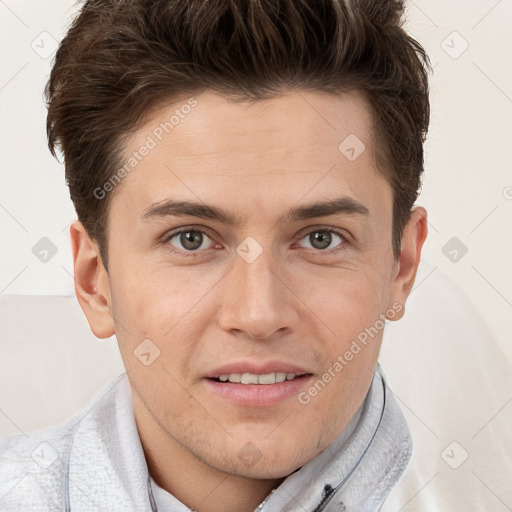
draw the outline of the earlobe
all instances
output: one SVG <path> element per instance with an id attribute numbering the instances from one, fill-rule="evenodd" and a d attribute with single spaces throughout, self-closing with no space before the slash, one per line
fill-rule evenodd
<path id="1" fill-rule="evenodd" d="M 416 278 L 417 270 L 421 260 L 421 250 L 428 234 L 427 217 L 427 211 L 422 207 L 416 207 L 412 212 L 411 217 L 404 229 L 402 240 L 400 257 L 396 264 L 397 271 L 393 281 L 390 296 L 390 306 L 400 304 L 400 308 L 395 307 L 394 310 L 399 310 L 393 318 L 388 318 L 391 320 L 397 320 L 403 317 L 405 310 L 405 303 L 413 287 Z"/>
<path id="2" fill-rule="evenodd" d="M 115 334 L 115 326 L 112 314 L 110 282 L 102 261 L 98 246 L 89 236 L 84 227 L 79 221 L 75 221 L 70 228 L 74 266 L 74 272 L 75 290 L 77 298 L 93 333 L 99 338 L 107 338 Z"/>

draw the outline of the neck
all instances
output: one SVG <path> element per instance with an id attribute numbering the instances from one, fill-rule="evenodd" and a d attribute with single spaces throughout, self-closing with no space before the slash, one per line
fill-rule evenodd
<path id="1" fill-rule="evenodd" d="M 280 485 L 285 477 L 277 479 L 252 479 L 224 472 L 213 467 L 198 458 L 160 428 L 147 411 L 142 403 L 134 395 L 134 410 L 137 427 L 150 475 L 159 486 L 171 494 L 187 507 L 199 512 L 224 512 L 229 509 L 244 512 L 253 512 L 272 490 Z"/>

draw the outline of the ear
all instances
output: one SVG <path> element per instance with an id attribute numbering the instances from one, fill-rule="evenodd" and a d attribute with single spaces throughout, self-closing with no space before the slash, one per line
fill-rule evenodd
<path id="1" fill-rule="evenodd" d="M 421 251 L 428 233 L 427 220 L 427 211 L 422 207 L 416 207 L 412 212 L 411 217 L 404 229 L 401 245 L 401 253 L 394 267 L 394 278 L 391 287 L 390 300 L 388 307 L 397 313 L 389 320 L 398 320 L 403 317 L 405 310 L 405 303 L 413 287 L 421 257 Z M 396 307 L 392 309 L 392 305 L 397 303 L 402 306 L 398 312 Z"/>
<path id="2" fill-rule="evenodd" d="M 74 275 L 76 296 L 92 331 L 99 338 L 107 338 L 115 334 L 115 327 L 112 315 L 111 292 L 109 278 L 100 255 L 98 244 L 92 241 L 85 229 L 79 221 L 71 223 L 70 232 L 74 264 Z"/>

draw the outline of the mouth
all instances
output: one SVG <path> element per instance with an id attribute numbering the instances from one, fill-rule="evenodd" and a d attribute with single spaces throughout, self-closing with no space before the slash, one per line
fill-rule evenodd
<path id="1" fill-rule="evenodd" d="M 304 372 L 296 373 L 284 372 L 256 373 L 223 373 L 217 376 L 205 378 L 207 387 L 215 396 L 239 406 L 250 407 L 268 407 L 276 405 L 296 396 L 307 386 L 314 374 Z"/>
<path id="2" fill-rule="evenodd" d="M 239 373 L 223 374 L 211 379 L 220 382 L 228 382 L 237 384 L 252 385 L 270 385 L 287 381 L 291 381 L 309 374 L 305 373 L 300 373 L 273 372 L 262 374 L 244 373 Z"/>

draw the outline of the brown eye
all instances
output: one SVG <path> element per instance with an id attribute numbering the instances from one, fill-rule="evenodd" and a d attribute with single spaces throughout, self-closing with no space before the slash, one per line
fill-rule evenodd
<path id="1" fill-rule="evenodd" d="M 188 250 L 196 250 L 200 248 L 202 244 L 203 238 L 202 233 L 195 231 L 189 231 L 180 233 L 179 240 L 183 247 Z"/>
<path id="2" fill-rule="evenodd" d="M 205 242 L 211 238 L 200 230 L 193 230 L 189 229 L 180 231 L 169 236 L 167 240 L 168 243 L 179 252 L 187 252 L 198 251 L 201 249 L 205 249 Z"/>
<path id="3" fill-rule="evenodd" d="M 313 247 L 317 249 L 327 249 L 332 242 L 332 237 L 331 233 L 324 231 L 318 231 L 309 235 L 309 239 Z"/>
<path id="4" fill-rule="evenodd" d="M 306 240 L 310 244 L 310 248 L 315 249 L 320 251 L 324 251 L 327 249 L 334 249 L 337 247 L 344 246 L 346 241 L 344 236 L 336 231 L 332 230 L 325 229 L 317 230 L 311 232 L 301 240 Z M 342 241 L 333 247 L 331 245 L 338 240 Z"/>

